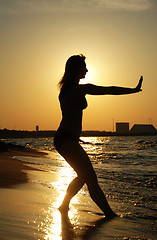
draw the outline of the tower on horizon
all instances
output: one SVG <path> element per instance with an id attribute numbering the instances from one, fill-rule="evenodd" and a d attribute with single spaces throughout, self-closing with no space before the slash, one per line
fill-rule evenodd
<path id="1" fill-rule="evenodd" d="M 37 124 L 36 126 L 36 132 L 40 131 L 39 130 L 39 126 Z"/>

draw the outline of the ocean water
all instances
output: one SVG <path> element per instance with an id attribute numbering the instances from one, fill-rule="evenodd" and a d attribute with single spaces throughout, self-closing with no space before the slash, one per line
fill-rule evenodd
<path id="1" fill-rule="evenodd" d="M 145 136 L 117 137 L 111 136 L 113 137 L 81 137 L 82 142 L 81 144 L 89 156 L 97 174 L 100 185 L 109 200 L 116 203 L 116 209 L 113 209 L 122 217 L 128 218 L 127 220 L 137 224 L 141 228 L 139 231 L 144 238 L 131 238 L 134 239 L 157 239 L 157 136 Z M 40 150 L 48 151 L 49 155 L 53 154 L 53 162 L 52 157 L 44 158 L 19 157 L 20 160 L 27 162 L 30 164 L 36 164 L 36 167 L 42 170 L 55 172 L 65 169 L 65 162 L 57 153 L 53 145 L 53 138 L 41 138 L 37 139 L 19 139 L 5 140 L 5 141 L 23 145 L 39 149 Z M 48 188 L 53 187 L 47 182 L 41 181 L 41 184 L 43 184 Z M 79 194 L 86 195 L 87 190 L 85 187 Z M 100 231 L 99 236 L 91 239 L 103 239 Z M 63 170 L 64 174 L 66 174 L 66 170 Z M 71 178 L 75 177 L 72 173 Z M 121 239 L 117 237 L 116 239 Z"/>

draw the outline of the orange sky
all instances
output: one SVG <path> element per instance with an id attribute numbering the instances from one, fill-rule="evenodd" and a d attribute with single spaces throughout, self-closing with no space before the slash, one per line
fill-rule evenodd
<path id="1" fill-rule="evenodd" d="M 120 0 L 113 1 L 105 0 L 98 0 L 88 1 L 79 0 L 75 2 L 71 0 L 58 1 L 42 0 L 22 1 L 12 0 L 12 1 L 0 1 L 0 30 L 1 34 L 0 43 L 0 62 L 1 66 L 0 73 L 0 128 L 4 128 L 22 130 L 34 130 L 37 124 L 41 130 L 55 130 L 58 126 L 61 116 L 57 97 L 58 93 L 57 84 L 64 71 L 65 63 L 68 57 L 74 54 L 82 53 L 86 56 L 89 73 L 84 81 L 106 86 L 113 85 L 130 87 L 134 87 L 142 74 L 144 78 L 143 91 L 138 94 L 123 96 L 87 96 L 88 103 L 89 107 L 84 112 L 83 130 L 113 130 L 113 121 L 125 121 L 130 122 L 130 127 L 135 123 L 147 123 L 152 122 L 157 129 L 156 96 L 157 82 L 156 78 L 157 36 L 156 25 L 157 27 L 157 2 L 152 0 L 132 0 L 128 1 Z"/>

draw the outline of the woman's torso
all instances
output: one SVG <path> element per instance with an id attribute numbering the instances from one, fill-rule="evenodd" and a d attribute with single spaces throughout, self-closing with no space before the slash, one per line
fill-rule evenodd
<path id="1" fill-rule="evenodd" d="M 60 93 L 59 96 L 60 105 L 62 113 L 62 120 L 60 124 L 60 127 L 65 130 L 71 132 L 80 136 L 82 128 L 82 116 L 83 108 L 84 110 L 87 106 L 87 102 L 85 96 L 85 95 L 81 89 L 80 85 L 76 85 L 78 86 L 68 87 L 65 89 L 63 88 Z"/>

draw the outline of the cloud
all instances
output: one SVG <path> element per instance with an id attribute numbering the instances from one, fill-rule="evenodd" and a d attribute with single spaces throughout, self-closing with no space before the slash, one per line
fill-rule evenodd
<path id="1" fill-rule="evenodd" d="M 114 10 L 114 11 L 118 10 L 137 11 L 141 11 L 146 10 L 152 7 L 152 0 L 99 0 L 1 0 L 0 3 L 0 13 L 17 14 L 44 13 L 58 12 L 59 11 L 68 12 L 73 11 L 71 12 L 88 11 L 95 11 Z"/>
<path id="2" fill-rule="evenodd" d="M 114 0 L 110 1 L 106 1 L 104 0 L 104 2 L 108 2 L 108 7 L 112 8 L 113 9 L 122 9 L 132 11 L 139 11 L 146 10 L 152 7 L 152 2 L 148 0 L 117 0 L 119 1 Z"/>

